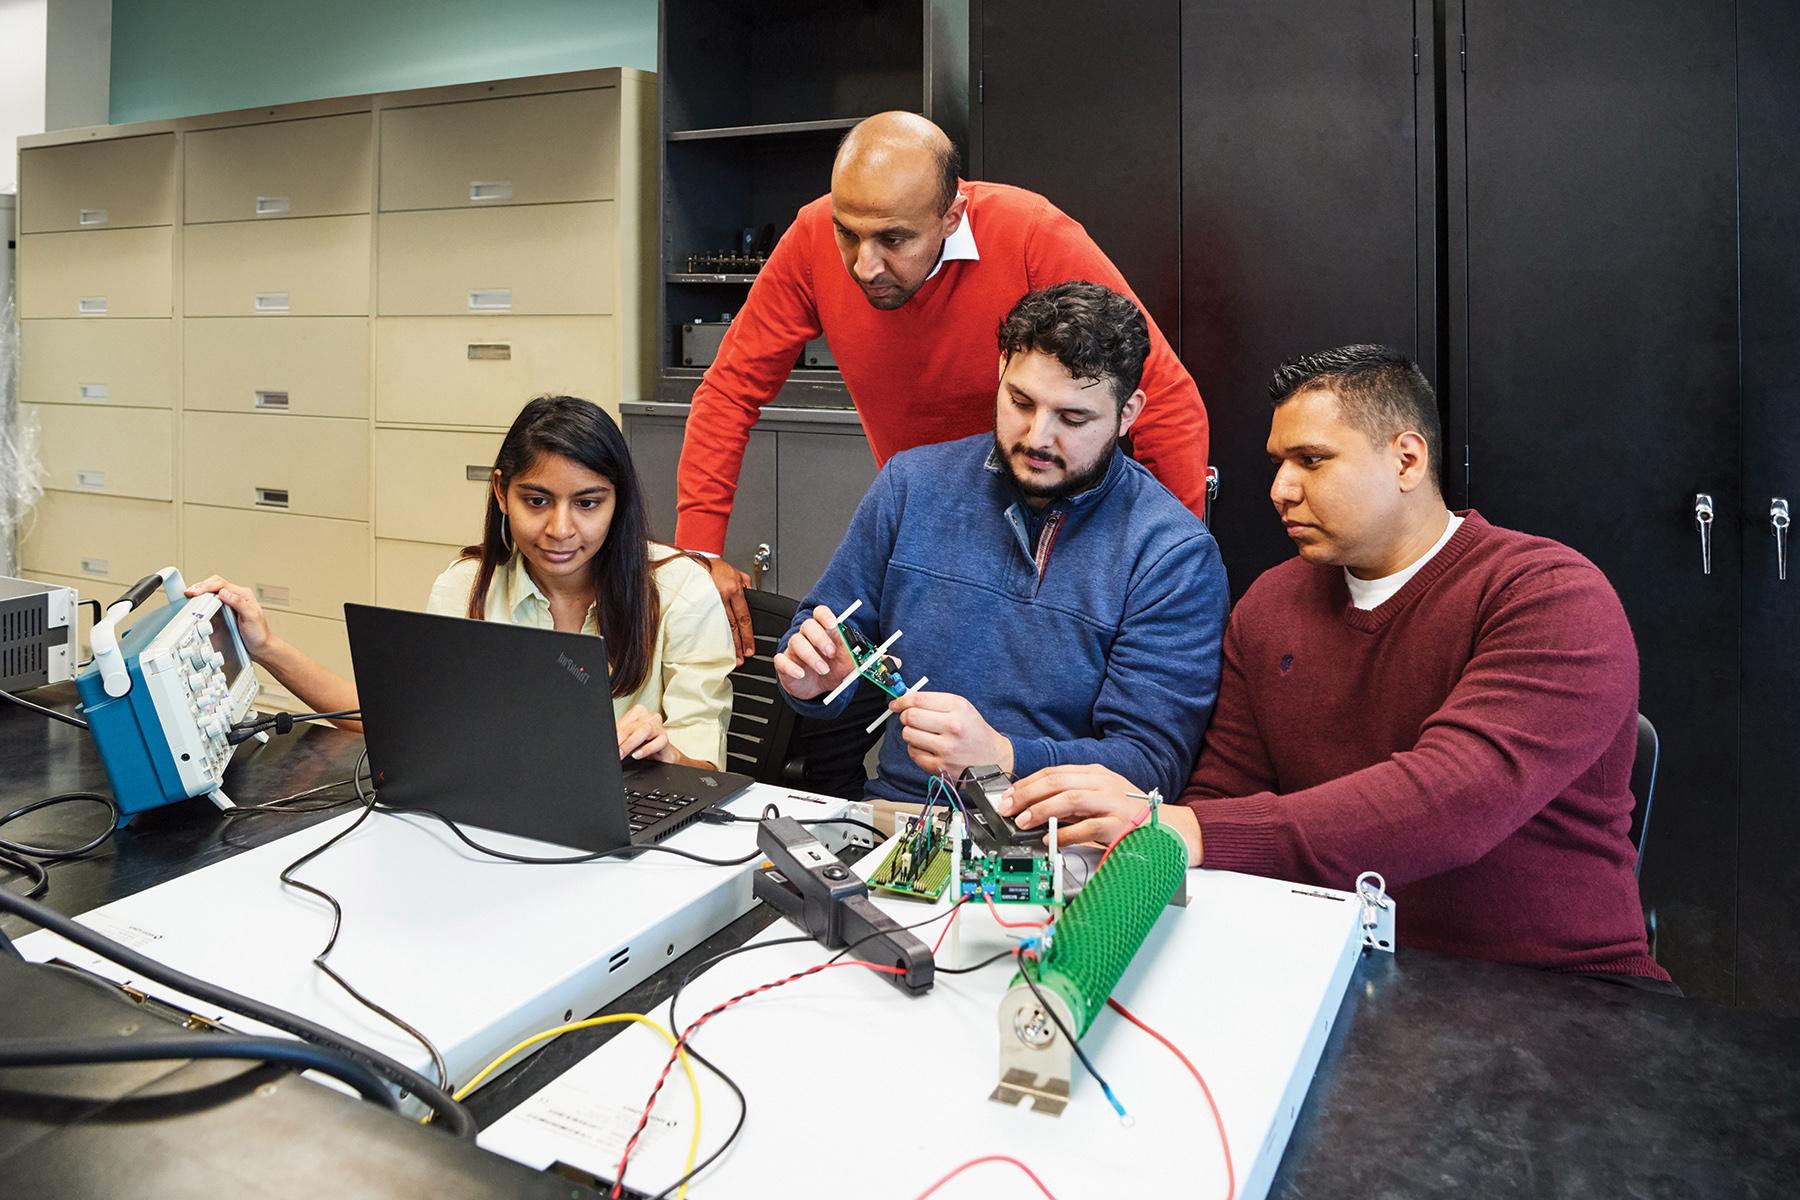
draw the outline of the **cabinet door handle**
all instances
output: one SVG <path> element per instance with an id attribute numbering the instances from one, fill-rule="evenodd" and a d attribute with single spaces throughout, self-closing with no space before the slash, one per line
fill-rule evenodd
<path id="1" fill-rule="evenodd" d="M 1788 531 L 1791 521 L 1789 500 L 1775 496 L 1771 501 L 1770 516 L 1772 531 L 1776 541 L 1777 552 L 1778 580 L 1785 581 L 1787 574 L 1787 549 Z"/>
<path id="2" fill-rule="evenodd" d="M 1714 518 L 1713 498 L 1710 494 L 1697 493 L 1694 500 L 1694 514 L 1700 537 L 1702 568 L 1703 575 L 1710 575 L 1712 571 L 1712 526 Z"/>
<path id="3" fill-rule="evenodd" d="M 761 590 L 763 576 L 772 565 L 773 559 L 773 549 L 767 542 L 759 544 L 751 560 L 752 589 Z"/>

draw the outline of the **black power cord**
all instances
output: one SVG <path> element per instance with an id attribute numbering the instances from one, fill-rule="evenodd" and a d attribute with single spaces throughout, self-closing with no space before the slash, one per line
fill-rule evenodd
<path id="1" fill-rule="evenodd" d="M 122 1037 L 109 1040 L 35 1039 L 0 1041 L 0 1067 L 57 1066 L 75 1064 L 142 1062 L 187 1059 L 228 1059 L 278 1063 L 299 1070 L 317 1071 L 343 1082 L 367 1100 L 397 1112 L 399 1104 L 376 1073 L 367 1066 L 341 1054 L 306 1043 L 277 1038 L 176 1032 L 137 1039 Z"/>
<path id="2" fill-rule="evenodd" d="M 112 798 L 100 793 L 85 791 L 73 791 L 58 794 L 23 805 L 0 817 L 0 827 L 48 807 L 73 802 L 88 802 L 103 805 L 109 816 L 101 832 L 87 842 L 68 847 L 46 847 L 0 839 L 0 864 L 18 871 L 31 881 L 25 894 L 27 898 L 36 899 L 48 890 L 49 878 L 45 865 L 81 858 L 102 846 L 112 837 L 120 814 Z"/>
<path id="3" fill-rule="evenodd" d="M 403 1031 L 425 1049 L 433 1064 L 440 1088 L 448 1092 L 450 1085 L 446 1064 L 440 1051 L 425 1034 L 393 1012 L 364 995 L 326 961 L 335 946 L 341 930 L 343 915 L 342 907 L 335 897 L 323 889 L 296 879 L 294 873 L 356 831 L 376 808 L 375 793 L 364 794 L 362 787 L 362 769 L 367 753 L 366 748 L 353 770 L 352 780 L 357 786 L 358 798 L 363 804 L 362 812 L 346 827 L 284 868 L 279 877 L 282 883 L 319 898 L 328 904 L 332 913 L 331 930 L 325 945 L 312 960 L 312 965 L 333 981 L 355 1001 Z"/>
<path id="4" fill-rule="evenodd" d="M 175 969 L 104 936 L 46 906 L 0 888 L 0 909 L 22 918 L 163 986 L 223 1009 L 233 1011 L 358 1062 L 412 1094 L 438 1114 L 453 1133 L 464 1139 L 473 1139 L 478 1128 L 467 1110 L 429 1079 L 387 1055 L 296 1014 L 256 1000 Z"/>
<path id="5" fill-rule="evenodd" d="M 774 804 L 766 806 L 762 817 L 745 816 L 720 809 L 709 809 L 701 814 L 701 821 L 713 824 L 748 823 L 759 823 L 764 819 L 781 815 Z M 826 818 L 801 819 L 796 822 L 803 826 L 828 825 L 846 825 L 866 831 L 876 839 L 878 844 L 889 836 L 871 823 L 857 818 L 836 817 Z"/>
<path id="6" fill-rule="evenodd" d="M 235 745 L 264 732 L 272 732 L 280 736 L 291 732 L 296 723 L 320 720 L 334 720 L 360 717 L 360 708 L 334 712 L 294 714 L 281 712 L 243 722 L 233 727 L 227 737 L 228 744 Z"/>
<path id="7" fill-rule="evenodd" d="M 723 867 L 744 865 L 765 858 L 760 849 L 732 859 L 718 859 L 660 844 L 630 844 L 620 847 L 572 856 L 549 858 L 518 855 L 486 846 L 474 840 L 452 819 L 434 810 L 410 805 L 401 806 L 380 804 L 377 799 L 377 805 L 382 811 L 397 815 L 415 814 L 436 819 L 462 842 L 478 852 L 504 861 L 536 865 L 560 865 L 586 863 L 647 852 L 666 853 L 704 865 Z"/>
<path id="8" fill-rule="evenodd" d="M 54 720 L 82 729 L 90 728 L 88 722 L 84 719 L 36 704 L 8 691 L 0 690 L 0 699 Z"/>

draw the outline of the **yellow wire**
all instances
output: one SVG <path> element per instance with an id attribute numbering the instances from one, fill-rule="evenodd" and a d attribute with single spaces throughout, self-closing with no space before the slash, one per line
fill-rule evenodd
<path id="1" fill-rule="evenodd" d="M 604 1025 L 629 1022 L 644 1025 L 660 1034 L 671 1047 L 677 1046 L 677 1039 L 665 1026 L 644 1014 L 626 1013 L 591 1018 L 563 1025 L 537 1033 L 502 1053 L 453 1094 L 453 1099 L 460 1102 L 497 1070 L 514 1057 L 538 1043 L 563 1034 Z M 690 1084 L 694 1105 L 694 1126 L 682 1175 L 692 1173 L 697 1158 L 701 1121 L 701 1094 L 697 1078 L 685 1050 L 678 1050 L 678 1057 Z M 677 1200 L 684 1200 L 689 1184 L 683 1183 L 677 1194 Z"/>

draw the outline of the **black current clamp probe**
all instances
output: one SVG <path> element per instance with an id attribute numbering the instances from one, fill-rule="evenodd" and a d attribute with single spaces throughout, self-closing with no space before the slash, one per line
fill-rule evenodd
<path id="1" fill-rule="evenodd" d="M 906 994 L 920 995 L 932 988 L 936 966 L 927 946 L 870 902 L 866 884 L 792 817 L 771 817 L 759 822 L 756 845 L 770 861 L 753 876 L 753 893 L 829 950 L 850 946 L 852 955 L 873 965 L 900 967 L 900 972 L 885 977 Z"/>

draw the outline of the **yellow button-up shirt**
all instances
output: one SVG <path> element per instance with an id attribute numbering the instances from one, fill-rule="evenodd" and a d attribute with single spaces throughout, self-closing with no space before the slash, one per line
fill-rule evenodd
<path id="1" fill-rule="evenodd" d="M 733 695 L 728 675 L 735 667 L 735 648 L 723 607 L 709 573 L 671 547 L 653 542 L 648 545 L 651 562 L 671 558 L 652 570 L 660 607 L 650 669 L 641 689 L 613 699 L 615 718 L 637 703 L 661 714 L 670 743 L 685 756 L 725 768 L 725 739 Z M 487 597 L 485 619 L 543 629 L 555 628 L 550 605 L 516 554 L 495 572 Z M 478 566 L 474 559 L 461 559 L 446 569 L 434 583 L 426 608 L 429 613 L 465 617 Z M 590 605 L 581 633 L 599 634 L 595 609 Z"/>

